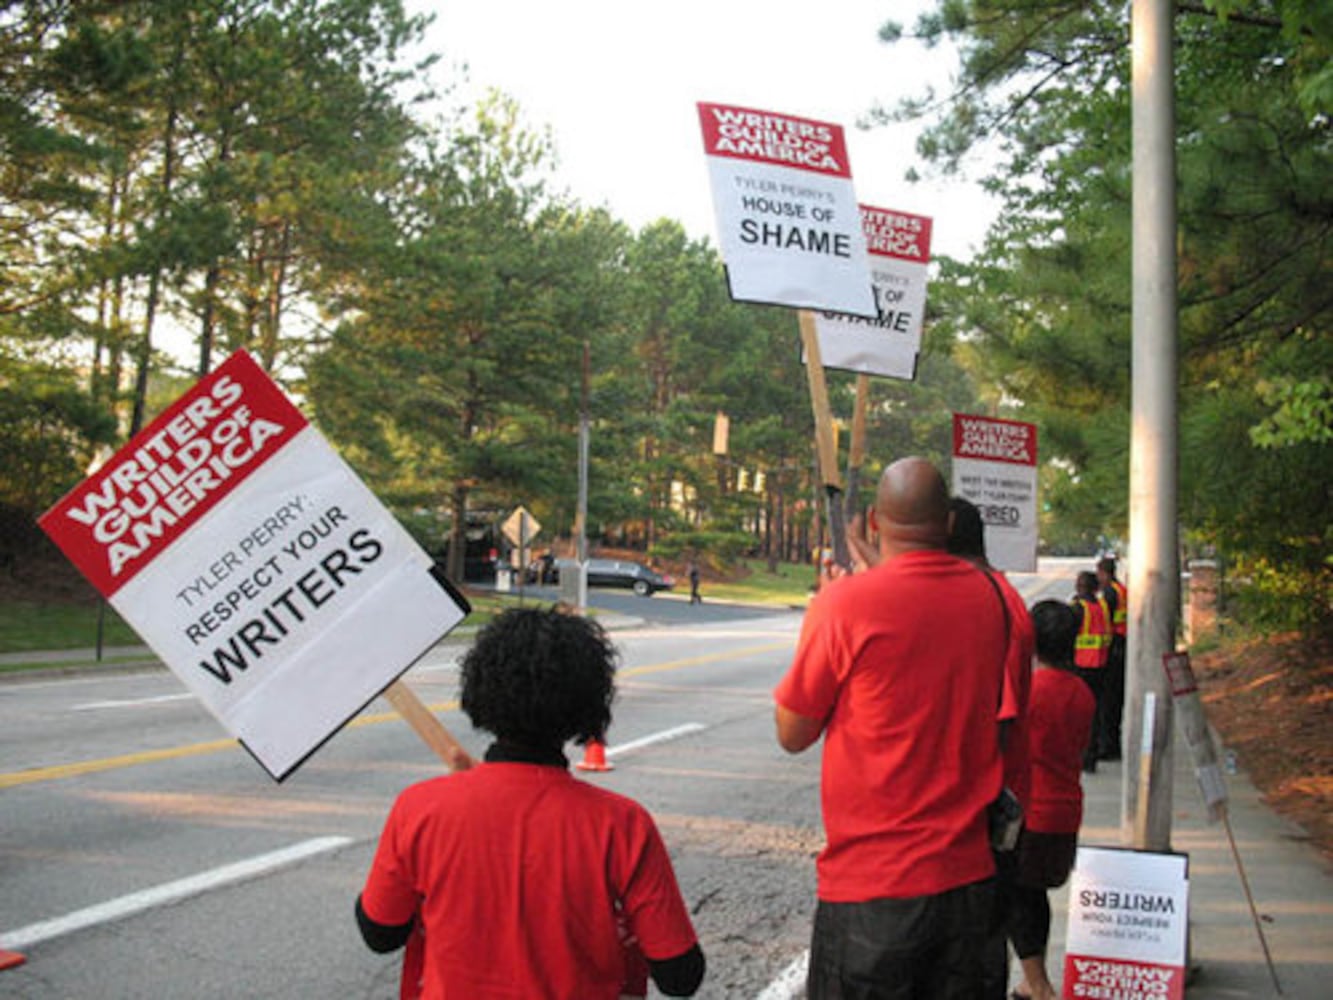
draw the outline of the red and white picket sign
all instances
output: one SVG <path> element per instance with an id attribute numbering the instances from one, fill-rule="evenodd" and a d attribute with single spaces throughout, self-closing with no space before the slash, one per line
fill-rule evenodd
<path id="1" fill-rule="evenodd" d="M 433 562 L 252 358 L 243 351 L 230 357 L 45 514 L 39 523 L 120 614 L 275 779 L 282 780 L 465 616 L 466 603 L 433 574 Z"/>
<path id="2" fill-rule="evenodd" d="M 815 314 L 815 328 L 823 366 L 872 375 L 912 380 L 915 376 L 924 320 L 932 219 L 915 214 L 863 205 L 859 206 L 869 257 L 876 316 L 870 319 L 829 312 Z"/>
<path id="3" fill-rule="evenodd" d="M 1038 537 L 1037 476 L 1037 427 L 1029 423 L 956 413 L 953 419 L 952 485 L 954 494 L 972 501 L 979 509 L 986 528 L 985 539 L 988 560 L 995 568 L 1006 571 L 1031 572 L 1036 570 Z"/>
<path id="4" fill-rule="evenodd" d="M 733 300 L 876 316 L 868 259 L 842 126 L 780 113 L 707 103 L 697 105 L 708 163 L 721 249 Z"/>
<path id="5" fill-rule="evenodd" d="M 1185 961 L 1188 915 L 1188 860 L 1186 855 L 1080 846 L 1071 878 L 1062 998 L 1114 997 L 1123 1000 L 1180 1000 L 1184 994 Z"/>

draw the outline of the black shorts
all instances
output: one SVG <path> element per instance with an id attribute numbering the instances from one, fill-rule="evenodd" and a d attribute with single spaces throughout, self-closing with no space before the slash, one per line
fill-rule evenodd
<path id="1" fill-rule="evenodd" d="M 885 898 L 853 903 L 832 903 L 819 900 L 815 916 L 807 985 L 809 1000 L 893 1000 L 928 997 L 944 1000 L 971 1000 L 980 993 L 983 969 L 982 958 L 994 903 L 995 879 L 988 879 L 934 895 L 899 899 Z"/>

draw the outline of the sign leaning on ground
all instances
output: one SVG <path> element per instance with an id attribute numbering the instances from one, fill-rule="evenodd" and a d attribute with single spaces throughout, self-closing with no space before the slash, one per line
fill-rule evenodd
<path id="1" fill-rule="evenodd" d="M 929 217 L 863 205 L 859 206 L 870 262 L 876 318 L 865 318 L 824 311 L 815 315 L 815 328 L 824 367 L 909 380 L 915 379 L 924 316 L 932 221 Z"/>
<path id="2" fill-rule="evenodd" d="M 842 127 L 837 125 L 778 113 L 701 102 L 697 106 L 707 156 L 719 238 L 732 299 L 846 313 L 873 318 L 876 314 L 867 254 Z"/>
<path id="3" fill-rule="evenodd" d="M 40 525 L 166 664 L 277 781 L 285 777 L 465 617 L 467 603 L 433 573 L 433 562 L 249 355 L 241 350 L 206 377 L 41 518 Z"/>
<path id="4" fill-rule="evenodd" d="M 952 476 L 954 494 L 972 501 L 979 508 L 985 527 L 985 540 L 988 559 L 995 568 L 1005 571 L 1034 572 L 1037 564 L 1037 427 L 1032 424 L 972 415 L 954 414 Z"/>
<path id="5" fill-rule="evenodd" d="M 1228 798 L 1226 784 L 1220 768 L 1217 751 L 1192 669 L 1188 652 L 1179 651 L 1162 655 L 1162 661 L 1170 687 L 1177 724 L 1189 749 L 1200 791 L 1212 822 L 1221 819 L 1226 810 Z"/>
<path id="6" fill-rule="evenodd" d="M 1097 847 L 1079 847 L 1070 883 L 1068 921 L 1062 995 L 1066 998 L 1115 998 L 1119 1000 L 1179 1000 L 1183 997 L 1188 907 L 1187 856 Z"/>

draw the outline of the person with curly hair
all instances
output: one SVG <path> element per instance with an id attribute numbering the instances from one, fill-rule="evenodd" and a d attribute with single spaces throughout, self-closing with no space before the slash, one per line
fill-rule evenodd
<path id="1" fill-rule="evenodd" d="M 610 724 L 617 653 L 598 623 L 554 609 L 518 608 L 504 612 L 482 629 L 461 664 L 461 706 L 475 727 L 496 736 L 481 764 L 410 786 L 399 795 L 389 815 L 355 913 L 364 942 L 375 952 L 395 951 L 415 937 L 404 964 L 402 996 L 606 998 L 646 994 L 648 975 L 664 995 L 692 996 L 702 981 L 706 964 L 660 834 L 646 809 L 632 800 L 571 775 L 563 746 L 603 739 Z"/>

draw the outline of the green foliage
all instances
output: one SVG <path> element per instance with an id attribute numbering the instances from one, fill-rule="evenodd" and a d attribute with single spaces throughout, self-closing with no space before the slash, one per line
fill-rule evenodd
<path id="1" fill-rule="evenodd" d="M 38 363 L 27 363 L 0 355 L 0 453 L 5 456 L 0 477 L 0 504 L 7 504 L 34 517 L 82 478 L 97 448 L 112 441 L 116 428 L 112 413 L 89 398 L 70 372 Z"/>
<path id="2" fill-rule="evenodd" d="M 1180 512 L 1185 531 L 1244 562 L 1274 567 L 1307 589 L 1315 584 L 1328 551 L 1329 371 L 1333 298 L 1329 297 L 1333 159 L 1328 114 L 1308 100 L 1328 66 L 1328 6 L 1297 3 L 1180 4 L 1175 22 L 1180 360 Z M 1130 75 L 1127 11 L 1121 3 L 1024 3 L 1019 0 L 949 0 L 918 23 L 916 32 L 929 41 L 952 37 L 963 52 L 957 99 L 938 106 L 920 149 L 939 169 L 952 170 L 978 143 L 989 142 L 1001 155 L 986 183 L 1005 203 L 980 259 L 943 268 L 949 287 L 931 292 L 960 357 L 982 385 L 996 385 L 998 400 L 1022 400 L 1024 417 L 1040 425 L 1042 448 L 1043 540 L 1053 548 L 1076 548 L 1126 529 L 1131 350 Z M 931 104 L 911 100 L 887 115 L 913 116 Z M 1323 608 L 1327 595 L 1305 591 L 1308 604 Z"/>
<path id="3" fill-rule="evenodd" d="M 650 552 L 653 557 L 671 561 L 692 558 L 697 558 L 700 564 L 718 568 L 733 563 L 754 549 L 755 540 L 752 535 L 742 532 L 700 531 L 681 531 L 659 539 Z"/>
<path id="4" fill-rule="evenodd" d="M 1231 568 L 1225 594 L 1227 616 L 1247 629 L 1266 634 L 1294 630 L 1309 634 L 1330 634 L 1333 630 L 1333 564 L 1314 569 L 1277 564 L 1261 558 L 1239 560 Z"/>

